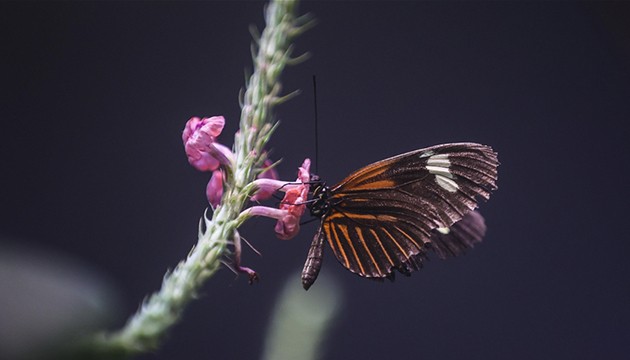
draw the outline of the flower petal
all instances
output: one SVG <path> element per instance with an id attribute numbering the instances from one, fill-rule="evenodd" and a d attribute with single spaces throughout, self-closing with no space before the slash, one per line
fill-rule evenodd
<path id="1" fill-rule="evenodd" d="M 187 122 L 183 131 L 182 136 L 182 140 L 185 145 L 186 143 L 196 129 L 201 119 L 198 117 L 191 117 Z"/>
<path id="2" fill-rule="evenodd" d="M 310 159 L 306 158 L 298 171 L 298 177 L 296 182 L 301 183 L 287 190 L 279 208 L 288 212 L 288 215 L 277 221 L 275 231 L 278 238 L 284 240 L 292 238 L 298 233 L 300 228 L 299 223 L 301 217 L 304 213 L 306 208 L 305 204 L 308 198 L 310 175 Z"/>
<path id="3" fill-rule="evenodd" d="M 206 191 L 207 198 L 210 204 L 214 207 L 218 206 L 221 201 L 223 193 L 223 174 L 220 170 L 216 170 L 212 172 L 212 176 L 207 186 Z"/>
<path id="4" fill-rule="evenodd" d="M 200 131 L 205 132 L 216 138 L 220 135 L 222 131 L 225 124 L 225 120 L 223 116 L 215 116 L 208 118 L 203 118 L 201 121 L 201 126 Z"/>
<path id="5" fill-rule="evenodd" d="M 310 180 L 310 168 L 311 162 L 309 158 L 306 158 L 303 163 L 301 167 L 298 170 L 298 177 L 297 181 L 301 181 L 303 183 L 308 183 Z M 308 193 L 308 188 L 307 191 Z"/>
<path id="6" fill-rule="evenodd" d="M 198 170 L 203 171 L 212 171 L 217 170 L 220 164 L 218 160 L 207 152 L 201 152 L 187 149 L 188 160 L 190 164 Z"/>
<path id="7" fill-rule="evenodd" d="M 300 228 L 299 221 L 299 217 L 297 217 L 292 214 L 289 214 L 277 221 L 275 228 L 276 235 L 279 239 L 284 240 L 288 240 L 294 237 L 298 233 Z"/>
<path id="8" fill-rule="evenodd" d="M 225 120 L 223 116 L 212 116 L 214 117 L 200 119 L 199 117 L 191 117 L 186 124 L 182 134 L 182 138 L 189 163 L 194 167 L 201 171 L 215 171 L 221 164 L 225 164 L 233 157 L 231 151 L 220 144 L 216 143 L 216 138 L 221 132 L 225 124 Z M 226 150 L 229 154 L 225 154 Z"/>

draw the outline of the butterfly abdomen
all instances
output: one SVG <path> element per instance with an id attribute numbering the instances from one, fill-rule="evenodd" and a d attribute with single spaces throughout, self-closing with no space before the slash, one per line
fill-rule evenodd
<path id="1" fill-rule="evenodd" d="M 312 243 L 309 249 L 306 262 L 303 269 L 302 276 L 302 283 L 305 290 L 308 290 L 317 278 L 322 265 L 323 257 L 323 245 L 324 237 L 321 232 L 321 227 L 320 227 L 314 238 Z"/>

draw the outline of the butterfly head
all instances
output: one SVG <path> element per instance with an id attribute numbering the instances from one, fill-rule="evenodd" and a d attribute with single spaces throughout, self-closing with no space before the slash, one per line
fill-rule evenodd
<path id="1" fill-rule="evenodd" d="M 322 217 L 328 213 L 330 209 L 330 205 L 328 199 L 330 195 L 330 188 L 326 186 L 325 182 L 320 179 L 318 175 L 312 174 L 310 180 L 311 186 L 311 201 L 307 205 L 311 215 L 315 217 Z"/>

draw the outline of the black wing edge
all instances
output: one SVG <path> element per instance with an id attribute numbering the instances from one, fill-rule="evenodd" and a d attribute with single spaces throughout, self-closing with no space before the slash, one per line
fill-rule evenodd
<path id="1" fill-rule="evenodd" d="M 423 266 L 424 261 L 428 259 L 427 255 L 425 251 L 420 251 L 419 253 L 414 255 L 410 256 L 408 260 L 399 265 L 392 268 L 392 270 L 396 270 L 400 273 L 406 277 L 410 277 L 413 272 L 420 270 Z M 392 271 L 384 277 L 365 277 L 368 279 L 375 281 L 381 282 L 385 280 L 385 279 L 393 282 L 395 281 L 396 271 Z"/>

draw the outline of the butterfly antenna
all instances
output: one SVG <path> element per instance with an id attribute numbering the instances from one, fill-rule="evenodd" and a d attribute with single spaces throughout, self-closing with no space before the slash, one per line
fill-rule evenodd
<path id="1" fill-rule="evenodd" d="M 316 77 L 314 74 L 312 78 L 313 82 L 314 102 L 314 106 L 315 128 L 315 174 L 319 174 L 318 167 L 319 162 L 318 159 L 318 154 L 319 150 L 318 143 L 318 114 L 317 107 L 318 109 L 317 102 L 317 92 Z"/>

